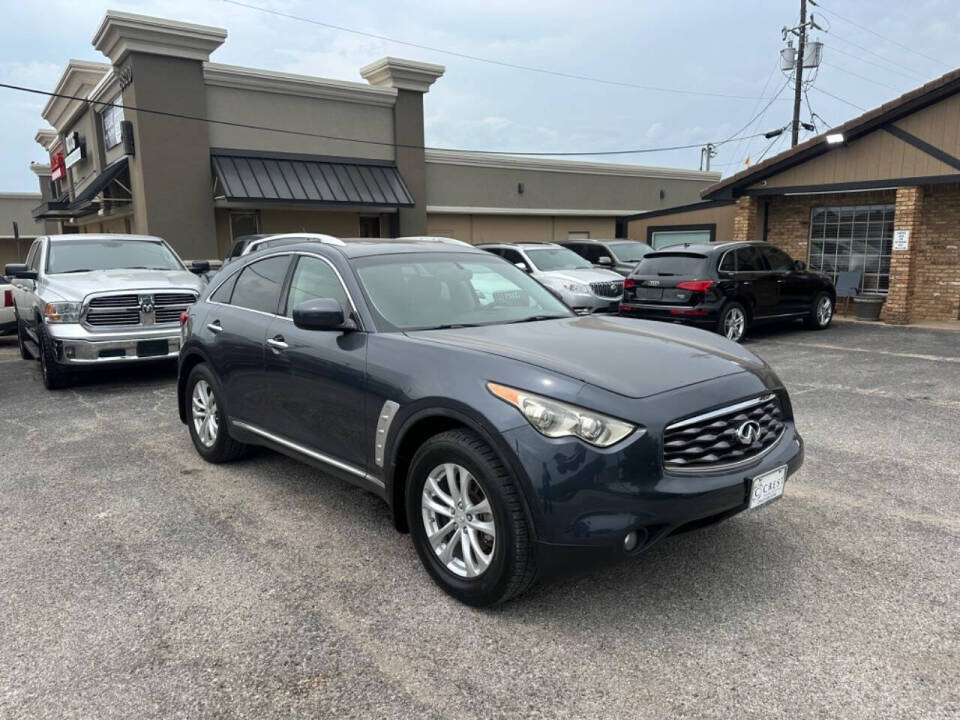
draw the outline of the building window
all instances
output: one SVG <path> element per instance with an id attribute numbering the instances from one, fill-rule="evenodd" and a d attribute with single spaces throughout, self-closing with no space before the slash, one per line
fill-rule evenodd
<path id="1" fill-rule="evenodd" d="M 110 105 L 101 114 L 103 129 L 104 145 L 107 150 L 119 144 L 122 140 L 121 125 L 123 118 L 123 113 L 122 108 L 116 105 Z M 118 102 L 120 98 L 116 98 L 113 102 Z"/>
<path id="2" fill-rule="evenodd" d="M 838 273 L 844 271 L 858 271 L 862 273 L 860 289 L 869 292 L 886 292 L 889 284 L 889 273 L 893 234 L 895 205 L 879 205 L 838 207 L 816 207 L 812 209 L 808 264 L 811 269 L 824 273 L 836 281 Z"/>
<path id="3" fill-rule="evenodd" d="M 230 222 L 231 240 L 241 237 L 251 235 L 259 234 L 259 213 L 256 211 L 248 212 L 230 212 Z"/>
<path id="4" fill-rule="evenodd" d="M 697 225 L 649 226 L 647 230 L 647 243 L 655 249 L 661 249 L 672 245 L 685 244 L 706 244 L 715 241 L 716 228 L 715 224 Z"/>
<path id="5" fill-rule="evenodd" d="M 361 216 L 359 219 L 359 237 L 364 238 L 380 238 L 380 220 L 379 216 Z"/>

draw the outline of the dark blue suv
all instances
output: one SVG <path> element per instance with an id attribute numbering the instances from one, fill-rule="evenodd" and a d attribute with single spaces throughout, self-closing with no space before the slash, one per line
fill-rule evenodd
<path id="1" fill-rule="evenodd" d="M 539 578 L 637 553 L 666 536 L 713 523 L 781 496 L 787 476 L 801 466 L 803 450 L 786 390 L 770 368 L 750 352 L 721 337 L 691 328 L 610 316 L 577 317 L 536 280 L 502 259 L 453 240 L 347 241 L 318 235 L 315 241 L 244 256 L 224 269 L 182 319 L 178 409 L 200 455 L 211 463 L 237 459 L 249 444 L 264 445 L 314 465 L 377 494 L 390 505 L 397 530 L 409 531 L 425 568 L 445 591 L 471 605 L 495 604 L 522 592 Z"/>

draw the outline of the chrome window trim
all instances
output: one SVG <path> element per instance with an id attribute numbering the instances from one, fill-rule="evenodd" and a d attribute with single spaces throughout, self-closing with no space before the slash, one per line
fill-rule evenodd
<path id="1" fill-rule="evenodd" d="M 326 263 L 333 271 L 341 284 L 345 294 L 349 301 L 352 312 L 358 323 L 358 330 L 365 331 L 363 321 L 353 297 L 346 285 L 340 272 L 329 259 L 319 254 L 306 251 L 278 251 L 263 256 L 243 265 L 234 273 L 230 273 L 225 277 L 208 293 L 206 303 L 208 304 L 248 311 L 263 315 L 282 319 L 292 323 L 292 318 L 276 313 L 270 313 L 240 306 L 211 300 L 212 296 L 235 274 L 239 275 L 245 269 L 251 265 L 274 257 L 287 256 L 304 256 L 316 258 Z"/>
<path id="2" fill-rule="evenodd" d="M 249 423 L 231 418 L 230 423 L 239 428 L 244 429 L 318 461 L 349 473 L 375 485 L 381 488 L 385 487 L 384 482 L 352 464 L 342 461 L 320 452 L 311 449 L 258 427 Z"/>
<path id="3" fill-rule="evenodd" d="M 768 402 L 777 396 L 773 393 L 769 393 L 762 396 L 704 413 L 678 422 L 672 423 L 666 426 L 664 432 L 684 427 L 717 417 L 735 412 Z"/>

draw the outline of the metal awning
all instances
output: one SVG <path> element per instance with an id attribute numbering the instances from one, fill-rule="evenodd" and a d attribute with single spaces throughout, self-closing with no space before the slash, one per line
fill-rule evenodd
<path id="1" fill-rule="evenodd" d="M 56 200 L 43 203 L 32 210 L 32 215 L 36 220 L 47 219 L 59 219 L 83 216 L 99 210 L 99 205 L 94 203 L 95 198 L 110 186 L 128 167 L 128 157 L 123 157 L 110 165 L 81 191 L 72 202 L 66 194 Z M 122 201 L 129 202 L 129 198 L 123 198 Z"/>
<path id="2" fill-rule="evenodd" d="M 242 153 L 234 151 L 212 151 L 211 156 L 215 182 L 215 198 L 232 202 L 287 203 L 310 205 L 405 207 L 414 206 L 414 201 L 395 166 L 389 162 L 278 154 Z"/>

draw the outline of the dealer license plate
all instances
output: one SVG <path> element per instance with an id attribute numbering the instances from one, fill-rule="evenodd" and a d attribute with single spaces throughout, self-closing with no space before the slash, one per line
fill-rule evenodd
<path id="1" fill-rule="evenodd" d="M 750 487 L 750 496 L 749 507 L 754 508 L 762 505 L 782 495 L 788 468 L 784 465 L 762 475 L 753 478 Z"/>

